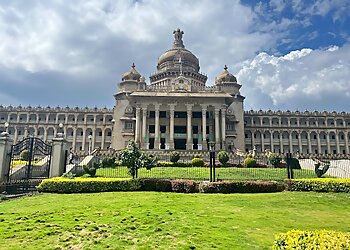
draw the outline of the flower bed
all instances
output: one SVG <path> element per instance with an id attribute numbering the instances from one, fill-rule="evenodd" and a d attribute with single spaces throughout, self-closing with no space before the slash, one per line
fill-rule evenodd
<path id="1" fill-rule="evenodd" d="M 288 190 L 293 191 L 305 191 L 326 192 L 341 192 L 350 193 L 350 180 L 349 178 L 345 179 L 329 178 L 316 178 L 314 179 L 298 179 L 288 180 L 286 181 L 287 187 Z"/>

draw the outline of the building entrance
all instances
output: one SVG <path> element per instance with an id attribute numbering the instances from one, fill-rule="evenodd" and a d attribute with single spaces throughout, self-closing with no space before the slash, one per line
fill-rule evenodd
<path id="1" fill-rule="evenodd" d="M 174 146 L 175 150 L 186 150 L 186 139 L 174 139 Z"/>

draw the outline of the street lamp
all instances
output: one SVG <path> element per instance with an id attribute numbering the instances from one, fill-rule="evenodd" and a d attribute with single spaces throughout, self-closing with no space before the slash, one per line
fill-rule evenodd
<path id="1" fill-rule="evenodd" d="M 58 127 L 59 126 L 58 134 L 57 132 L 57 137 L 63 137 L 64 134 L 63 129 L 63 125 L 64 127 L 63 123 L 59 123 Z"/>
<path id="2" fill-rule="evenodd" d="M 5 132 L 2 132 L 1 135 L 6 137 L 7 136 L 10 134 L 8 133 L 9 123 L 7 122 L 5 122 L 4 127 L 5 125 Z"/>
<path id="3" fill-rule="evenodd" d="M 88 150 L 88 154 L 91 155 L 91 149 L 92 139 L 92 135 L 89 135 L 88 137 L 89 141 Z"/>
<path id="4" fill-rule="evenodd" d="M 210 164 L 210 182 L 215 181 L 215 142 L 210 142 L 207 144 L 209 144 L 209 148 Z"/>
<path id="5" fill-rule="evenodd" d="M 110 150 L 112 148 L 113 138 L 114 140 L 113 135 L 113 133 L 115 121 L 115 119 L 112 119 L 111 121 L 112 125 L 111 132 L 111 136 L 109 148 Z"/>

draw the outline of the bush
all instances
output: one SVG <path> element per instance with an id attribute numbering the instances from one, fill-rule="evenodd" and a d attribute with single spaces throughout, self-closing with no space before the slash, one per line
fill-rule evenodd
<path id="1" fill-rule="evenodd" d="M 191 180 L 183 180 L 179 179 L 177 180 L 171 180 L 172 191 L 174 192 L 181 193 L 193 193 L 198 192 L 197 187 L 195 182 Z"/>
<path id="2" fill-rule="evenodd" d="M 225 151 L 220 151 L 218 154 L 218 158 L 219 162 L 223 164 L 224 165 L 228 162 L 229 158 L 229 154 Z"/>
<path id="3" fill-rule="evenodd" d="M 101 166 L 99 167 L 104 168 L 114 168 L 118 165 L 115 164 L 116 159 L 115 157 L 111 157 L 109 158 L 104 158 L 101 163 Z"/>
<path id="4" fill-rule="evenodd" d="M 305 191 L 326 192 L 341 192 L 350 193 L 350 179 L 322 178 L 320 179 L 297 179 L 289 180 L 285 181 L 285 182 L 289 191 Z"/>
<path id="5" fill-rule="evenodd" d="M 29 156 L 29 151 L 27 150 L 23 150 L 20 154 L 20 160 L 24 161 L 28 161 L 29 159 L 28 160 Z"/>
<path id="6" fill-rule="evenodd" d="M 178 152 L 174 151 L 170 154 L 170 161 L 173 163 L 177 163 L 180 158 L 180 154 Z"/>
<path id="7" fill-rule="evenodd" d="M 201 158 L 201 155 L 199 154 L 195 154 L 193 158 L 193 159 L 196 158 Z"/>
<path id="8" fill-rule="evenodd" d="M 199 187 L 199 192 L 204 193 L 260 193 L 279 192 L 284 190 L 284 185 L 271 181 L 242 181 L 238 182 L 202 182 Z"/>
<path id="9" fill-rule="evenodd" d="M 144 191 L 150 191 L 167 192 L 171 192 L 172 190 L 172 188 L 171 181 L 167 179 L 159 179 L 153 178 L 155 179 L 140 179 L 141 186 L 141 190 Z"/>
<path id="10" fill-rule="evenodd" d="M 195 167 L 203 167 L 204 165 L 204 160 L 201 158 L 193 158 L 192 161 L 192 166 Z"/>
<path id="11" fill-rule="evenodd" d="M 93 162 L 92 166 L 84 165 L 83 168 L 85 172 L 86 173 L 92 177 L 95 177 L 96 175 L 96 171 L 98 167 L 99 169 L 100 165 L 100 164 L 96 162 Z"/>
<path id="12" fill-rule="evenodd" d="M 45 179 L 36 187 L 39 192 L 65 193 L 82 193 L 97 192 L 120 191 L 136 191 L 141 189 L 141 185 L 139 180 L 122 179 L 114 178 L 77 178 L 71 179 L 58 177 L 58 178 Z"/>
<path id="13" fill-rule="evenodd" d="M 249 157 L 245 159 L 244 162 L 244 166 L 248 168 L 252 168 L 256 167 L 256 160 L 254 158 L 250 157 Z"/>
<path id="14" fill-rule="evenodd" d="M 350 232 L 338 232 L 325 230 L 317 231 L 308 231 L 292 230 L 285 233 L 275 236 L 275 240 L 272 248 L 273 250 L 302 249 L 350 249 Z"/>
<path id="15" fill-rule="evenodd" d="M 169 162 L 163 162 L 159 161 L 156 166 L 159 167 L 192 167 L 192 163 L 190 162 L 179 162 L 175 163 Z"/>
<path id="16" fill-rule="evenodd" d="M 271 164 L 272 165 L 276 168 L 278 168 L 282 160 L 282 156 L 280 154 L 276 153 L 271 153 L 268 157 L 268 159 Z"/>

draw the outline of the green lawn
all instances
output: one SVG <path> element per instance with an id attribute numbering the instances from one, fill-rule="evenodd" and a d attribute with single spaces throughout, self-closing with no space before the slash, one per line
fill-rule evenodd
<path id="1" fill-rule="evenodd" d="M 287 173 L 286 169 L 276 168 L 244 168 L 231 167 L 227 168 L 216 168 L 216 177 L 220 179 L 224 179 L 249 180 L 282 180 L 287 178 Z M 208 180 L 209 178 L 210 172 L 209 168 L 199 167 L 156 167 L 149 170 L 143 168 L 139 170 L 138 177 L 169 178 L 180 178 L 197 179 Z M 98 169 L 96 175 L 103 177 L 129 177 L 126 167 L 118 167 L 116 168 L 108 168 Z M 314 172 L 310 170 L 294 170 L 294 178 L 317 178 Z"/>
<path id="2" fill-rule="evenodd" d="M 316 193 L 288 192 L 265 194 L 188 194 L 141 192 L 116 192 L 112 193 L 80 194 L 47 194 L 13 200 L 0 203 L 0 249 L 161 249 L 270 249 L 274 238 L 274 234 L 294 229 L 308 230 L 323 229 L 330 229 L 338 231 L 349 231 L 350 219 L 349 215 L 350 195 L 343 193 Z"/>

